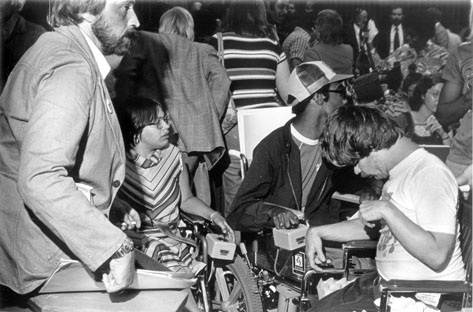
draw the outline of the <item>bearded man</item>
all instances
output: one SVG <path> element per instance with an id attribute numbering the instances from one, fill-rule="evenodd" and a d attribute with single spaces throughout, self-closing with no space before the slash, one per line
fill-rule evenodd
<path id="1" fill-rule="evenodd" d="M 41 36 L 19 61 L 10 75 L 0 99 L 0 194 L 0 260 L 0 283 L 19 294 L 31 294 L 50 276 L 61 259 L 77 259 L 93 272 L 104 267 L 103 281 L 107 292 L 121 291 L 133 282 L 134 267 L 133 244 L 122 231 L 108 220 L 109 210 L 125 175 L 125 152 L 119 125 L 104 80 L 111 69 L 104 56 L 122 55 L 128 50 L 131 36 L 139 23 L 133 8 L 134 0 L 101 0 L 91 1 L 69 0 L 51 0 L 49 21 L 55 30 Z M 132 210 L 125 216 L 131 225 L 134 218 L 139 227 L 139 216 Z"/>

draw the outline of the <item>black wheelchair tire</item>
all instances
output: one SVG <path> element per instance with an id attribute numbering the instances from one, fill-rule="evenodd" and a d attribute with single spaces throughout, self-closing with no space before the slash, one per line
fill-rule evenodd
<path id="1" fill-rule="evenodd" d="M 241 290 L 242 300 L 239 302 L 243 304 L 239 309 L 233 309 L 230 311 L 247 312 L 263 312 L 262 300 L 261 299 L 257 283 L 245 261 L 237 254 L 233 262 L 221 266 L 225 275 L 231 274 L 230 278 L 235 278 L 239 282 L 241 286 Z M 212 309 L 212 311 L 220 311 L 219 309 L 215 310 Z"/>

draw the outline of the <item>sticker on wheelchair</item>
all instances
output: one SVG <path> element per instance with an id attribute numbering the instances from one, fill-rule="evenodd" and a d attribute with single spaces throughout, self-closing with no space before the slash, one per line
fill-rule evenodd
<path id="1" fill-rule="evenodd" d="M 292 255 L 292 270 L 294 274 L 298 274 L 303 275 L 305 272 L 306 259 L 305 258 L 305 253 L 301 251 L 300 251 Z"/>

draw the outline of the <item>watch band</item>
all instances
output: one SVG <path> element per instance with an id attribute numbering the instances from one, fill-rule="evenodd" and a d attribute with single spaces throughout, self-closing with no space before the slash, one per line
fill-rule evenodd
<path id="1" fill-rule="evenodd" d="M 129 253 L 133 251 L 134 247 L 133 241 L 129 238 L 127 237 L 118 250 L 112 255 L 112 259 L 115 259 L 120 258 Z"/>

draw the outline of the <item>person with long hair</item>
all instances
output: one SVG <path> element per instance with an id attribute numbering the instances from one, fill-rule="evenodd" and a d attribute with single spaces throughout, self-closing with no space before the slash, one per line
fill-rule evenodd
<path id="1" fill-rule="evenodd" d="M 231 5 L 224 21 L 222 37 L 224 65 L 231 80 L 231 93 L 237 109 L 243 109 L 280 106 L 281 104 L 285 105 L 287 98 L 287 82 L 290 74 L 289 67 L 286 57 L 277 40 L 277 36 L 272 27 L 267 23 L 265 5 L 263 0 L 249 1 L 235 1 Z M 225 207 L 228 209 L 238 188 L 240 180 L 240 165 L 238 159 L 231 159 L 230 167 L 224 172 L 223 184 L 225 199 Z M 239 138 L 236 126 L 226 134 L 227 147 L 231 149 L 239 149 Z M 218 38 L 217 34 L 210 39 L 210 43 L 218 50 Z"/>
<path id="2" fill-rule="evenodd" d="M 434 82 L 429 76 L 423 76 L 414 88 L 412 96 L 407 100 L 411 110 L 410 114 L 411 114 L 414 126 L 414 133 L 412 139 L 415 142 L 419 144 L 441 144 L 450 145 L 450 135 L 442 127 L 434 115 L 437 110 L 437 106 L 439 101 L 439 97 L 443 84 L 440 82 Z"/>

